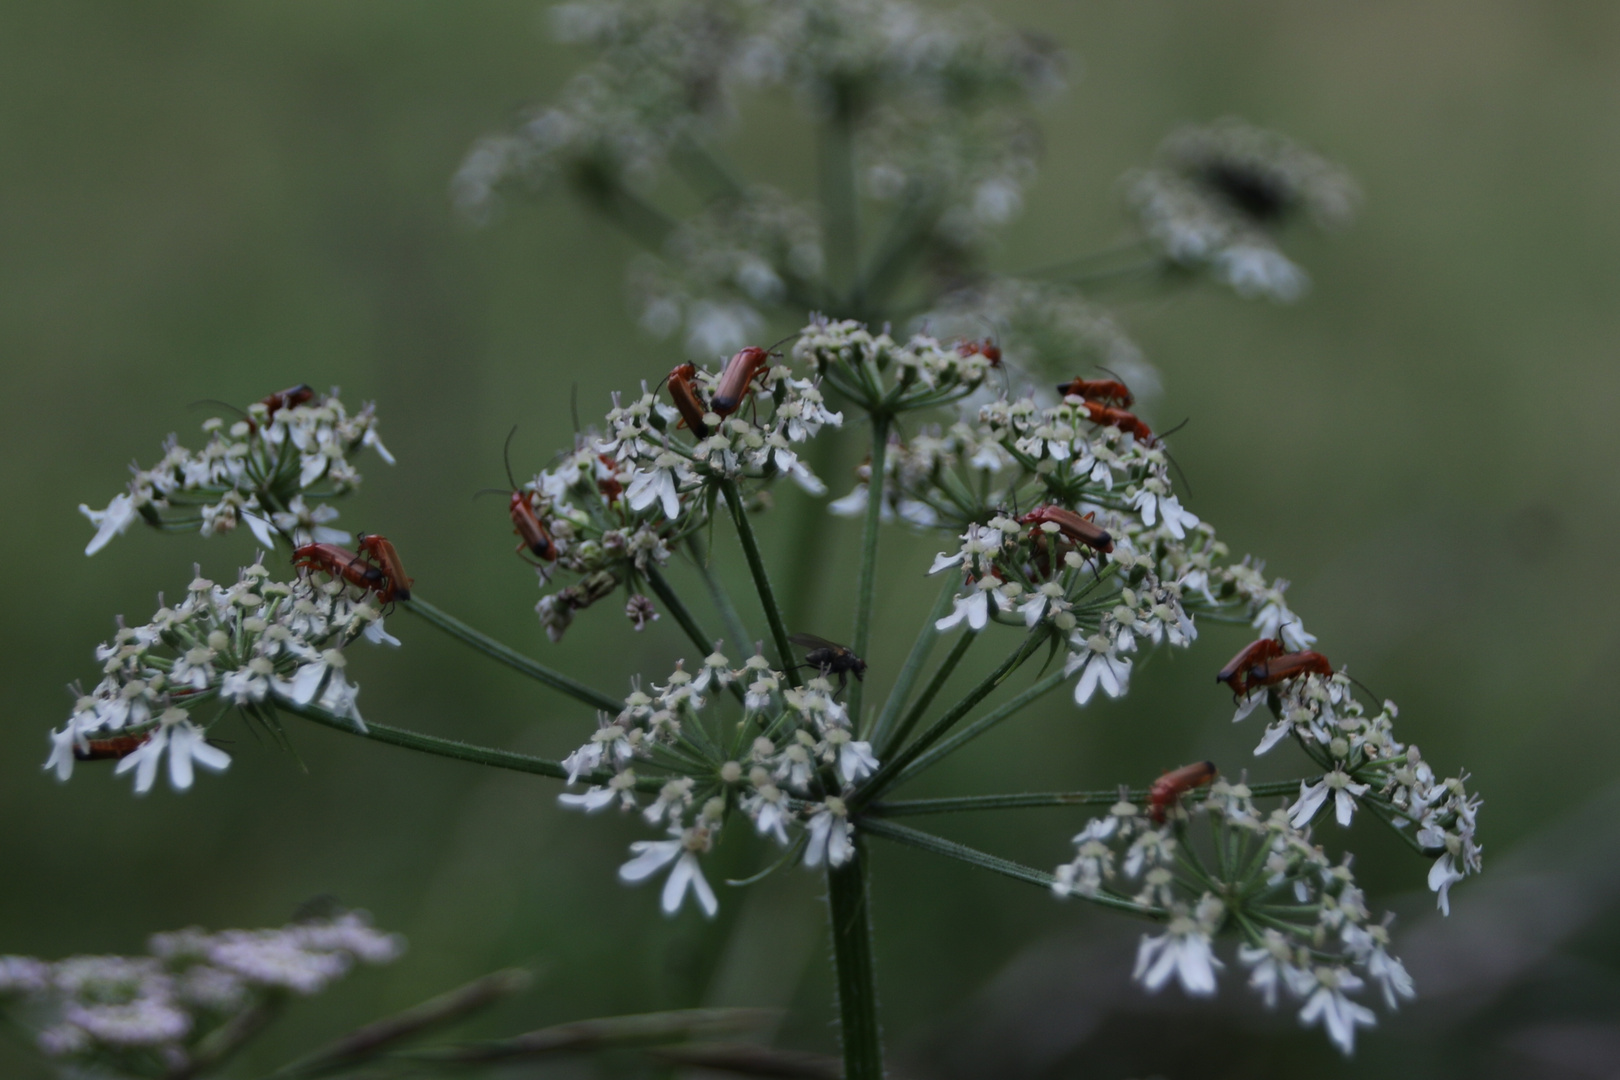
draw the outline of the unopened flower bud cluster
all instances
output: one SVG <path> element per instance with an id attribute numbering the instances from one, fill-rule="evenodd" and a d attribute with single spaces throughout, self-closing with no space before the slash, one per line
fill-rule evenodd
<path id="1" fill-rule="evenodd" d="M 275 732 L 274 706 L 278 700 L 318 705 L 364 728 L 356 703 L 358 689 L 344 675 L 344 647 L 357 637 L 394 645 L 371 598 L 342 583 L 300 576 L 289 582 L 275 581 L 261 560 L 241 570 L 235 583 L 223 586 L 198 574 L 173 606 L 163 603 L 147 625 L 120 627 L 113 639 L 96 648 L 103 675 L 93 689 L 79 695 L 66 725 L 51 733 L 52 751 L 45 767 L 66 781 L 81 757 L 115 756 L 115 773 L 134 773 L 136 793 L 149 792 L 166 757 L 171 787 L 183 791 L 192 785 L 195 765 L 217 772 L 229 767 L 230 755 L 207 740 L 211 727 L 232 708 Z M 98 754 L 103 748 L 119 747 L 118 753 Z"/>
<path id="2" fill-rule="evenodd" d="M 920 332 L 902 343 L 885 332 L 874 333 L 861 323 L 816 315 L 801 332 L 793 348 L 794 358 L 811 366 L 822 379 L 870 411 L 891 414 L 938 408 L 960 401 L 984 385 L 992 366 L 981 353 L 962 350 Z"/>
<path id="3" fill-rule="evenodd" d="M 201 426 L 209 441 L 198 451 L 181 446 L 174 434 L 165 442 L 163 458 L 148 468 L 134 467 L 129 487 L 101 511 L 81 504 L 80 510 L 97 529 L 85 552 L 92 555 L 139 520 L 165 530 L 198 530 L 205 536 L 228 532 L 245 523 L 261 545 L 273 549 L 278 538 L 296 545 L 312 542 L 346 543 L 350 536 L 328 524 L 339 515 L 327 500 L 354 490 L 362 477 L 348 458 L 364 447 L 372 449 L 390 465 L 394 459 L 378 438 L 373 406 L 369 403 L 357 413 L 349 414 L 334 392 L 304 404 L 270 411 L 264 403 L 254 403 L 235 421 L 211 418 Z"/>
<path id="4" fill-rule="evenodd" d="M 737 812 L 747 817 L 758 833 L 801 855 L 806 867 L 843 864 L 853 852 L 845 799 L 852 787 L 879 768 L 869 743 L 854 737 L 847 712 L 827 679 L 818 676 L 797 687 L 758 652 L 737 669 L 717 648 L 694 677 L 679 663 L 666 684 L 632 692 L 618 716 L 602 716 L 592 738 L 564 760 L 572 783 L 588 777 L 594 781 L 583 793 L 563 793 L 560 803 L 593 812 L 610 806 L 640 813 L 646 823 L 667 833 L 668 839 L 635 842 L 619 876 L 628 883 L 640 882 L 667 868 L 661 907 L 675 913 L 689 892 L 704 912 L 712 916 L 719 905 L 700 865 L 725 823 Z M 738 710 L 723 703 L 729 697 L 740 698 L 741 720 L 730 719 Z"/>
<path id="5" fill-rule="evenodd" d="M 151 1076 L 154 1063 L 167 1075 L 189 1075 L 195 1052 L 204 1039 L 259 1004 L 288 995 L 313 996 L 347 974 L 358 964 L 387 964 L 404 953 L 403 938 L 376 930 L 363 912 L 349 912 L 333 917 L 294 923 L 277 929 L 233 930 L 211 933 L 195 928 L 153 935 L 146 956 L 77 956 L 54 962 L 19 956 L 0 957 L 0 1005 L 10 1018 L 33 1032 L 39 1049 L 50 1058 L 91 1069 L 94 1075 Z"/>

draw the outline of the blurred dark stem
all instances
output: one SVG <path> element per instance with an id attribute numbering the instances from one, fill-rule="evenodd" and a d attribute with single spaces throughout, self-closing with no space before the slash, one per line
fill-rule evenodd
<path id="1" fill-rule="evenodd" d="M 564 1023 L 511 1038 L 410 1052 L 399 1056 L 417 1062 L 470 1065 L 527 1060 L 574 1053 L 678 1041 L 698 1036 L 715 1037 L 747 1031 L 762 1026 L 776 1017 L 774 1010 L 739 1008 L 681 1010 L 600 1018 Z"/>
<path id="2" fill-rule="evenodd" d="M 278 1070 L 268 1080 L 316 1077 L 350 1069 L 388 1050 L 403 1040 L 460 1020 L 530 985 L 531 978 L 528 972 L 516 968 L 487 975 L 397 1014 L 366 1025 L 337 1040 L 306 1058 Z"/>
<path id="3" fill-rule="evenodd" d="M 659 255 L 665 254 L 665 242 L 678 227 L 676 222 L 662 211 L 628 189 L 615 178 L 603 177 L 599 181 L 580 183 L 579 189 L 588 204 L 596 208 L 633 240 L 649 251 Z"/>
<path id="4" fill-rule="evenodd" d="M 489 657 L 594 708 L 615 715 L 623 708 L 623 702 L 584 684 L 517 652 L 504 644 L 480 632 L 418 597 L 400 603 L 406 610 L 419 616 L 432 625 Z"/>
<path id="5" fill-rule="evenodd" d="M 285 1005 L 285 994 L 274 993 L 238 1013 L 202 1039 L 186 1064 L 171 1069 L 165 1075 L 166 1080 L 184 1080 L 203 1075 L 223 1065 L 279 1015 Z"/>
<path id="6" fill-rule="evenodd" d="M 840 867 L 829 867 L 827 874 L 829 919 L 834 950 L 845 1080 L 883 1080 L 883 1058 L 872 949 L 867 872 L 867 854 L 859 833 L 854 836 L 852 856 Z"/>
<path id="7" fill-rule="evenodd" d="M 896 210 L 884 239 L 864 274 L 856 295 L 864 314 L 874 320 L 881 319 L 885 313 L 885 306 L 907 271 L 925 248 L 920 242 L 937 221 L 939 216 L 937 201 L 921 193 L 908 195 Z M 934 301 L 931 297 L 927 302 L 930 307 Z"/>
<path id="8" fill-rule="evenodd" d="M 872 413 L 871 418 L 871 461 L 867 501 L 857 582 L 853 650 L 857 657 L 866 658 L 870 648 L 878 545 L 884 501 L 885 465 L 890 417 L 883 413 Z M 852 723 L 858 728 L 862 725 L 864 680 L 858 678 L 850 689 L 848 710 Z"/>
<path id="9" fill-rule="evenodd" d="M 721 161 L 716 154 L 688 133 L 682 133 L 675 142 L 671 154 L 671 163 L 695 193 L 712 198 L 742 199 L 745 195 L 745 186 L 732 169 Z"/>
<path id="10" fill-rule="evenodd" d="M 774 1078 L 778 1080 L 841 1080 L 844 1075 L 842 1064 L 838 1059 L 816 1054 L 782 1050 L 742 1043 L 717 1043 L 658 1048 L 647 1052 L 649 1056 L 678 1066 L 751 1077 Z"/>
<path id="11" fill-rule="evenodd" d="M 864 302 L 859 290 L 859 221 L 854 136 L 856 107 L 853 87 L 835 86 L 830 88 L 833 100 L 831 112 L 826 121 L 818 126 L 819 190 L 823 213 L 823 241 L 826 254 L 829 291 L 835 296 L 848 289 L 847 317 L 864 318 Z"/>

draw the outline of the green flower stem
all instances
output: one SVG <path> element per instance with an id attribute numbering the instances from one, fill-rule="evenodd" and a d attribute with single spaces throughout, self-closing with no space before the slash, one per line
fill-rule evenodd
<path id="1" fill-rule="evenodd" d="M 594 708 L 616 715 L 622 710 L 624 702 L 594 689 L 517 652 L 504 644 L 476 630 L 419 597 L 399 602 L 402 607 L 453 637 L 492 658 L 547 686 Z"/>
<path id="2" fill-rule="evenodd" d="M 566 780 L 569 773 L 559 762 L 519 753 L 429 735 L 395 727 L 368 722 L 362 731 L 351 718 L 338 716 L 318 706 L 301 704 L 276 695 L 273 700 L 275 708 L 348 734 L 395 746 L 461 761 Z M 604 784 L 614 776 L 610 770 L 598 770 L 580 778 L 593 784 Z M 649 777 L 637 781 L 636 791 L 655 792 L 661 788 L 663 781 Z"/>
<path id="3" fill-rule="evenodd" d="M 778 652 L 780 665 L 790 685 L 797 687 L 801 681 L 793 665 L 794 657 L 783 620 L 760 551 L 758 544 L 735 481 L 728 479 L 721 482 L 720 486 L 737 529 L 740 541 Z"/>
<path id="4" fill-rule="evenodd" d="M 883 503 L 885 463 L 890 419 L 885 413 L 874 413 L 871 417 L 872 441 L 867 503 L 862 535 L 861 557 L 858 571 L 853 650 L 856 656 L 864 659 L 868 654 L 871 641 L 877 553 Z M 851 688 L 848 708 L 852 723 L 859 728 L 863 717 L 863 681 L 857 680 Z"/>
<path id="5" fill-rule="evenodd" d="M 883 764 L 848 800 L 852 811 L 858 810 L 893 784 L 895 780 L 910 764 L 1013 673 L 1043 642 L 1045 634 L 1031 633 L 1012 653 L 964 697 L 921 735 Z"/>
<path id="6" fill-rule="evenodd" d="M 865 849 L 857 833 L 852 857 L 840 867 L 827 870 L 829 916 L 837 981 L 845 1080 L 882 1080 L 884 1074 L 881 1035 L 878 1019 Z"/>
<path id="7" fill-rule="evenodd" d="M 904 705 L 939 635 L 936 624 L 953 600 L 959 586 L 955 579 L 951 577 L 942 589 L 868 736 L 869 741 L 876 747 L 887 746 L 890 732 L 901 709 Z"/>
<path id="8" fill-rule="evenodd" d="M 1055 792 L 970 796 L 907 800 L 892 800 L 870 804 L 867 814 L 887 818 L 891 817 L 1007 809 L 1043 808 L 1067 806 L 1110 806 L 1124 798 L 1134 803 L 1145 804 L 1151 790 L 1146 788 L 1122 790 L 1116 789 L 1097 791 Z M 1292 780 L 1248 785 L 1254 798 L 1297 793 L 1301 780 Z M 1318 778 L 1306 778 L 1307 784 Z"/>
<path id="9" fill-rule="evenodd" d="M 901 745 L 908 734 L 926 711 L 945 683 L 958 668 L 967 651 L 979 638 L 979 632 L 969 630 L 960 636 L 945 659 L 939 666 L 917 699 L 894 728 L 893 732 L 880 744 L 874 742 L 875 752 L 881 760 L 885 760 L 895 748 Z"/>
<path id="10" fill-rule="evenodd" d="M 896 779 L 897 784 L 919 774 L 961 747 L 1017 713 L 1066 681 L 1068 676 L 1060 670 L 1045 677 L 1010 701 L 1004 704 L 915 759 Z"/>
<path id="11" fill-rule="evenodd" d="M 734 653 L 748 648 L 750 636 L 724 584 L 712 571 L 701 537 L 695 533 L 687 538 L 689 553 L 695 567 L 709 592 L 711 600 L 719 614 L 731 647 Z"/>
<path id="12" fill-rule="evenodd" d="M 1050 889 L 1056 882 L 1054 875 L 962 845 L 946 839 L 885 820 L 867 818 L 860 821 L 859 829 L 865 833 L 950 858 L 1027 883 Z M 1160 909 L 1102 893 L 1089 897 L 1076 893 L 1076 897 L 1105 907 L 1163 920 L 1168 914 Z"/>
<path id="13" fill-rule="evenodd" d="M 646 573 L 651 587 L 699 651 L 698 666 L 714 647 L 714 640 L 706 635 L 692 614 L 656 567 L 649 564 Z M 730 688 L 737 700 L 742 701 L 745 695 L 744 687 L 737 683 L 731 683 Z"/>

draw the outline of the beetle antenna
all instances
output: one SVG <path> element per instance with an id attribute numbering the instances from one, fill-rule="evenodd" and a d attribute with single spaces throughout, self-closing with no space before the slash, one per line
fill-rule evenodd
<path id="1" fill-rule="evenodd" d="M 578 408 L 578 384 L 576 380 L 571 386 L 570 397 L 570 411 L 576 448 L 580 445 L 581 427 Z"/>
<path id="2" fill-rule="evenodd" d="M 513 491 L 519 490 L 510 468 L 510 446 L 517 429 L 517 425 L 514 425 L 507 437 L 503 450 L 503 460 L 509 482 Z"/>
<path id="3" fill-rule="evenodd" d="M 782 345 L 790 341 L 797 339 L 803 335 L 803 331 L 799 331 L 785 337 L 774 343 L 765 351 L 769 354 L 775 354 L 776 350 Z"/>
<path id="4" fill-rule="evenodd" d="M 475 499 L 487 494 L 509 495 L 511 492 L 500 489 L 487 488 L 481 489 L 474 493 L 473 498 Z"/>
<path id="5" fill-rule="evenodd" d="M 1193 487 L 1188 476 L 1179 463 L 1163 444 L 1164 439 L 1186 427 L 1190 422 L 1190 416 L 1174 427 L 1158 435 L 1155 441 L 1176 472 L 1189 497 L 1193 496 Z"/>
<path id="6" fill-rule="evenodd" d="M 205 398 L 189 403 L 187 409 L 194 409 L 206 405 L 211 405 L 230 410 L 246 420 L 252 420 L 247 412 L 232 404 L 218 399 Z"/>

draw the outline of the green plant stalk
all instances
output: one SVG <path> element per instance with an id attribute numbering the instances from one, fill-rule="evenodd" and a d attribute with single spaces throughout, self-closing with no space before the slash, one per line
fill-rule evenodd
<path id="1" fill-rule="evenodd" d="M 756 538 L 742 502 L 741 495 L 734 480 L 722 480 L 720 486 L 737 529 L 740 541 L 778 652 L 780 665 L 790 685 L 798 687 L 801 681 L 793 665 L 793 655 L 787 633 Z"/>
<path id="2" fill-rule="evenodd" d="M 699 651 L 699 665 L 713 648 L 713 639 L 707 636 L 692 614 L 657 568 L 649 565 L 646 572 L 650 586 Z M 735 697 L 741 702 L 745 695 L 744 689 L 740 684 L 732 683 L 730 689 Z"/>
<path id="3" fill-rule="evenodd" d="M 903 707 L 939 635 L 935 625 L 955 596 L 958 586 L 955 579 L 946 582 L 912 648 L 868 736 L 873 747 L 881 747 L 887 744 L 896 716 Z"/>
<path id="4" fill-rule="evenodd" d="M 695 533 L 688 537 L 689 554 L 710 595 L 711 601 L 719 614 L 733 651 L 738 652 L 746 649 L 749 643 L 749 634 L 725 586 L 712 572 L 701 538 Z"/>
<path id="5" fill-rule="evenodd" d="M 1118 788 L 1100 791 L 1048 792 L 985 795 L 886 801 L 870 804 L 867 815 L 888 818 L 906 816 L 1008 809 L 1046 808 L 1072 806 L 1110 806 L 1122 799 L 1145 805 L 1151 789 L 1143 788 L 1122 791 Z M 1291 780 L 1249 785 L 1253 797 L 1290 795 L 1297 791 L 1300 780 Z"/>
<path id="6" fill-rule="evenodd" d="M 939 837 L 886 820 L 864 818 L 859 827 L 868 834 L 959 861 L 1027 883 L 1050 889 L 1056 882 L 1054 875 Z M 1076 893 L 1076 897 L 1101 906 L 1158 919 L 1166 919 L 1167 913 L 1157 908 L 1101 893 L 1089 897 Z"/>
<path id="7" fill-rule="evenodd" d="M 900 773 L 1015 671 L 1042 643 L 1043 635 L 1031 633 L 1012 653 L 964 697 L 921 735 L 883 764 L 849 799 L 851 811 L 858 810 L 891 786 Z"/>
<path id="8" fill-rule="evenodd" d="M 979 632 L 968 630 L 958 639 L 945 659 L 939 666 L 917 699 L 882 744 L 873 744 L 880 760 L 886 759 L 895 748 L 899 747 L 959 665 L 968 650 L 979 639 Z"/>
<path id="9" fill-rule="evenodd" d="M 1068 677 L 1062 670 L 1050 674 L 1017 696 L 916 758 L 896 779 L 897 784 L 919 774 L 956 750 L 1017 713 L 1066 681 Z"/>
<path id="10" fill-rule="evenodd" d="M 827 870 L 829 917 L 835 963 L 845 1080 L 883 1080 L 883 1053 L 877 1007 L 865 849 L 857 833 L 852 857 L 839 867 Z"/>
<path id="11" fill-rule="evenodd" d="M 464 623 L 419 597 L 400 602 L 401 606 L 444 632 L 492 658 L 547 686 L 595 708 L 616 716 L 623 708 L 623 702 L 575 680 L 520 653 Z"/>
<path id="12" fill-rule="evenodd" d="M 350 718 L 338 716 L 318 706 L 301 704 L 276 695 L 272 700 L 277 709 L 348 734 L 399 747 L 466 762 L 566 780 L 569 772 L 558 762 L 524 754 L 471 744 L 380 724 L 367 723 L 363 731 Z M 613 775 L 611 771 L 599 770 L 581 777 L 586 783 L 605 784 Z M 636 791 L 658 791 L 662 782 L 650 777 L 637 782 Z"/>
<path id="13" fill-rule="evenodd" d="M 877 554 L 884 490 L 884 471 L 890 418 L 881 412 L 871 415 L 872 442 L 867 504 L 862 536 L 861 556 L 858 573 L 853 649 L 856 656 L 864 659 L 868 654 L 871 642 Z M 858 679 L 851 688 L 848 708 L 852 723 L 858 727 L 862 724 L 864 682 Z"/>

